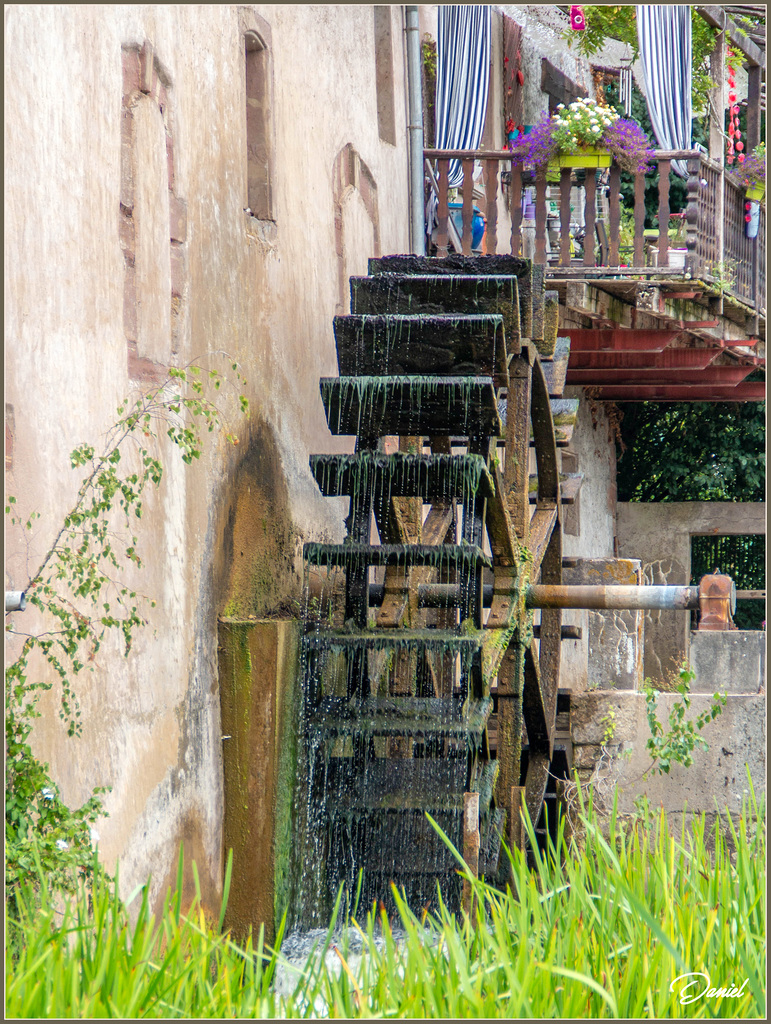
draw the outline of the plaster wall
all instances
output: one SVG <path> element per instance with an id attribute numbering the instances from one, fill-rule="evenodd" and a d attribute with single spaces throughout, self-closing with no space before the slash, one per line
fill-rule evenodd
<path id="1" fill-rule="evenodd" d="M 689 585 L 691 576 L 691 536 L 696 535 L 722 535 L 766 533 L 766 510 L 763 503 L 667 502 L 663 503 L 618 503 L 616 521 L 619 556 L 641 558 L 646 583 L 660 585 Z M 645 613 L 644 675 L 658 681 L 666 680 L 689 655 L 690 615 L 671 611 L 650 611 Z"/>
<path id="2" fill-rule="evenodd" d="M 83 737 L 69 741 L 58 719 L 56 692 L 43 700 L 33 743 L 72 805 L 79 805 L 96 785 L 109 785 L 100 848 L 108 867 L 120 857 L 124 892 L 152 874 L 155 900 L 173 878 L 180 842 L 198 865 L 206 904 L 217 907 L 221 883 L 223 791 L 217 660 L 217 617 L 226 611 L 245 616 L 277 612 L 299 596 L 302 540 L 343 537 L 343 508 L 321 498 L 308 470 L 308 453 L 348 449 L 351 441 L 330 437 L 320 401 L 317 379 L 337 372 L 331 322 L 339 294 L 339 220 L 342 216 L 346 266 L 362 267 L 377 237 L 382 253 L 408 248 L 408 178 L 402 8 L 392 7 L 395 146 L 378 138 L 372 6 L 35 5 L 6 8 L 5 170 L 6 204 L 5 294 L 7 439 L 10 430 L 7 491 L 17 497 L 20 514 L 42 513 L 31 534 L 8 530 L 6 588 L 23 589 L 73 501 L 81 476 L 69 468 L 68 452 L 82 440 L 100 445 L 125 395 L 136 395 L 169 366 L 195 361 L 221 370 L 237 360 L 247 380 L 248 420 L 224 399 L 238 448 L 211 434 L 199 463 L 185 468 L 165 438 L 156 445 L 165 468 L 162 486 L 146 500 L 138 547 L 146 565 L 127 580 L 157 601 L 127 660 L 109 643 L 75 685 L 82 703 Z M 272 222 L 247 214 L 244 31 L 259 30 L 271 58 Z M 127 168 L 121 132 L 127 54 L 143 54 L 155 83 L 150 94 L 135 95 L 139 153 L 155 153 Z M 335 210 L 335 160 L 347 145 L 354 149 L 376 194 L 347 197 L 347 212 Z M 129 172 L 137 203 L 136 296 L 124 295 L 126 264 L 120 205 Z M 139 315 L 138 364 L 127 350 L 126 307 Z M 157 159 L 164 129 L 157 113 L 164 102 L 168 165 Z M 41 625 L 30 608 L 16 624 L 29 631 Z"/>
<path id="3" fill-rule="evenodd" d="M 583 388 L 566 387 L 564 397 L 580 399 L 575 427 L 569 447 L 561 450 L 563 472 L 581 472 L 584 477 L 576 502 L 571 506 L 563 506 L 563 557 L 573 559 L 606 559 L 614 557 L 615 510 L 616 504 L 615 477 L 615 450 L 604 405 L 598 402 L 594 408 L 585 398 Z M 580 626 L 582 633 L 581 640 L 563 640 L 561 650 L 560 685 L 576 692 L 584 691 L 599 681 L 590 677 L 589 658 L 591 613 L 587 610 L 564 610 L 562 623 Z M 594 623 L 602 617 L 597 613 L 593 613 Z"/>

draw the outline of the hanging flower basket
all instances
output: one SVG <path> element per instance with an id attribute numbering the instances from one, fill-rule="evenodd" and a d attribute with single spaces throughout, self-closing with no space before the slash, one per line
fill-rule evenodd
<path id="1" fill-rule="evenodd" d="M 616 111 L 583 97 L 566 107 L 560 104 L 553 115 L 545 114 L 529 134 L 515 141 L 512 151 L 513 155 L 520 158 L 526 166 L 537 167 L 549 164 L 549 172 L 558 171 L 560 167 L 593 168 L 610 166 L 614 159 L 623 170 L 633 173 L 645 173 L 653 158 L 653 153 L 646 135 L 638 125 L 622 118 Z"/>
<path id="2" fill-rule="evenodd" d="M 607 168 L 611 166 L 612 156 L 609 151 L 592 147 L 584 147 L 571 154 L 560 153 L 555 161 L 549 163 L 549 170 L 565 168 Z"/>
<path id="3" fill-rule="evenodd" d="M 747 199 L 762 202 L 765 200 L 765 187 L 759 186 L 754 186 L 746 188 L 746 195 Z"/>

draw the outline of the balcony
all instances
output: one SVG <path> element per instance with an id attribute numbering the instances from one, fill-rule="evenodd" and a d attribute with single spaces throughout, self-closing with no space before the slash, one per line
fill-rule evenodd
<path id="1" fill-rule="evenodd" d="M 573 353 L 580 347 L 596 354 L 570 360 L 569 382 L 594 387 L 596 398 L 617 401 L 660 400 L 762 400 L 765 382 L 744 380 L 765 362 L 766 273 L 765 258 L 765 207 L 761 207 L 757 237 L 746 237 L 744 189 L 734 178 L 698 150 L 655 152 L 659 173 L 657 231 L 645 230 L 644 175 L 634 176 L 634 226 L 623 234 L 620 197 L 621 171 L 615 162 L 606 173 L 608 183 L 598 187 L 593 167 L 575 177 L 576 169 L 564 168 L 548 177 L 544 168 L 533 174 L 506 152 L 424 150 L 427 181 L 437 197 L 437 226 L 433 237 L 440 257 L 454 251 L 472 254 L 472 221 L 475 204 L 487 221 L 480 252 L 528 255 L 545 268 L 546 287 L 560 296 L 560 334 L 574 335 Z M 674 250 L 670 238 L 670 172 L 673 159 L 687 161 L 687 206 L 682 213 L 682 245 Z M 456 225 L 450 215 L 447 175 L 450 159 L 461 160 L 464 180 L 458 190 L 462 213 Z M 523 187 L 530 186 L 533 203 L 526 220 L 522 215 Z M 665 344 L 651 349 L 649 336 L 663 337 L 669 332 Z M 584 237 L 583 253 L 576 254 L 576 236 Z"/>
<path id="2" fill-rule="evenodd" d="M 582 274 L 601 277 L 646 277 L 703 282 L 719 294 L 728 296 L 765 320 L 765 208 L 761 208 L 758 235 L 754 240 L 745 237 L 745 192 L 732 176 L 699 151 L 657 151 L 654 157 L 660 172 L 658 225 L 666 225 L 653 242 L 644 228 L 644 175 L 635 175 L 634 244 L 624 252 L 621 242 L 620 188 L 621 172 L 617 164 L 610 166 L 607 221 L 597 218 L 597 190 L 594 173 L 588 173 L 582 187 L 585 193 L 583 236 L 591 240 L 600 226 L 600 245 L 588 245 L 580 262 L 571 256 L 571 169 L 561 169 L 559 185 L 559 238 L 557 249 L 547 241 L 547 173 L 526 175 L 522 164 L 497 151 L 455 151 L 425 150 L 425 159 L 437 164 L 438 227 L 436 239 L 438 255 L 447 254 L 451 233 L 446 176 L 449 159 L 461 159 L 465 177 L 460 190 L 463 199 L 461 251 L 471 253 L 473 202 L 475 161 L 483 164 L 483 212 L 487 221 L 485 252 L 521 254 L 523 244 L 521 204 L 509 199 L 520 194 L 524 183 L 532 180 L 535 190 L 535 262 L 547 265 L 547 277 L 572 277 L 580 266 Z M 673 257 L 669 242 L 669 173 L 673 159 L 686 159 L 688 168 L 685 255 Z M 510 210 L 510 238 L 499 238 L 499 194 L 503 195 L 506 208 Z"/>

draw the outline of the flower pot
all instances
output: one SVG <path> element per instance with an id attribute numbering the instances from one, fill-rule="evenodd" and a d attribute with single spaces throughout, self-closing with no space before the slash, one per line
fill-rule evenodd
<path id="1" fill-rule="evenodd" d="M 611 155 L 609 151 L 598 149 L 594 147 L 580 148 L 576 153 L 568 154 L 559 154 L 554 164 L 558 168 L 607 168 L 611 166 Z"/>
<path id="2" fill-rule="evenodd" d="M 670 248 L 667 250 L 668 256 L 668 265 L 669 269 L 685 269 L 685 262 L 689 251 L 685 248 Z M 658 255 L 659 251 L 657 247 L 651 245 L 650 250 L 652 258 L 652 266 L 658 266 Z"/>
<path id="3" fill-rule="evenodd" d="M 765 186 L 756 186 L 746 189 L 746 195 L 747 199 L 763 202 L 765 198 Z"/>

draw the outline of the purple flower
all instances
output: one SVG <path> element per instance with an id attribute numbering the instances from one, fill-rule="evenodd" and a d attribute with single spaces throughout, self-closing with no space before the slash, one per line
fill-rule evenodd
<path id="1" fill-rule="evenodd" d="M 609 108 L 594 107 L 591 101 L 585 100 L 573 105 L 576 109 L 571 115 L 571 108 L 561 115 L 561 124 L 555 117 L 544 114 L 528 135 L 518 140 L 512 148 L 512 156 L 521 159 L 524 164 L 537 167 L 546 165 L 557 157 L 560 152 L 567 153 L 579 152 L 582 147 L 592 146 L 609 151 L 623 169 L 632 173 L 645 173 L 653 160 L 654 152 L 644 131 L 634 122 L 620 118 L 614 113 L 610 123 L 605 123 L 602 113 Z M 590 120 L 602 124 L 602 131 L 598 138 L 595 127 L 593 134 L 581 136 L 580 119 L 587 114 Z M 570 135 L 570 129 L 566 128 L 566 121 L 576 125 L 574 137 Z M 565 144 L 566 134 L 573 138 L 575 145 Z M 595 108 L 599 113 L 594 116 Z"/>

